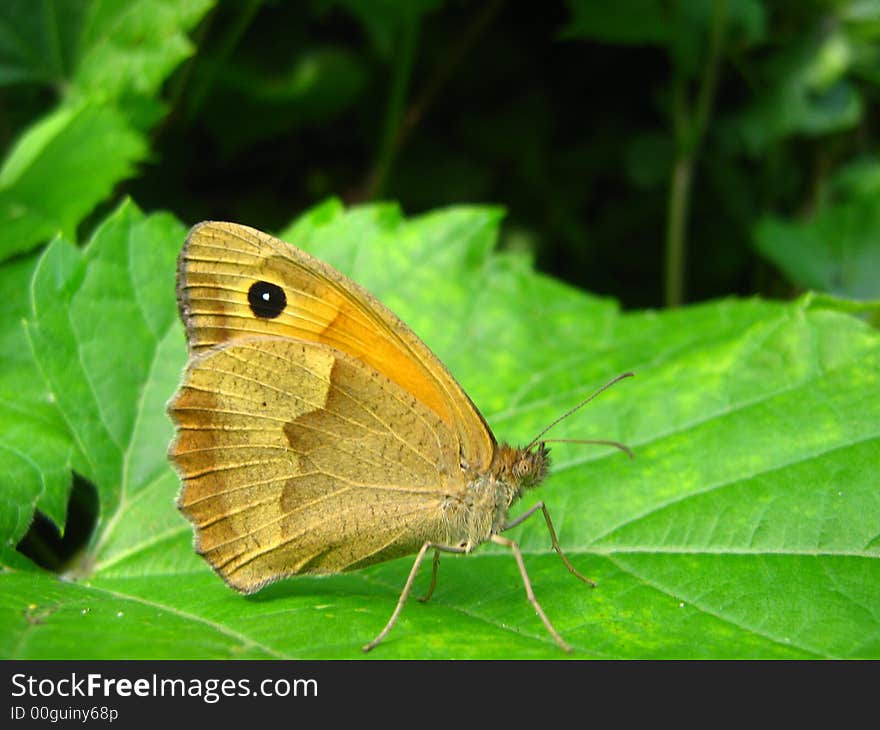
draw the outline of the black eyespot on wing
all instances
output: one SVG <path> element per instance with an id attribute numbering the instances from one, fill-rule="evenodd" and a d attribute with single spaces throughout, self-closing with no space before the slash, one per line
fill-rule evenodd
<path id="1" fill-rule="evenodd" d="M 279 316 L 286 306 L 287 302 L 284 290 L 275 284 L 264 281 L 258 281 L 250 286 L 248 293 L 248 301 L 251 309 L 255 316 L 265 319 L 273 319 Z"/>

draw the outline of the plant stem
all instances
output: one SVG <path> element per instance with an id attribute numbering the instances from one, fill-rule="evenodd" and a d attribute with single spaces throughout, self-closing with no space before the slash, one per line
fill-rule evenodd
<path id="1" fill-rule="evenodd" d="M 237 16 L 217 45 L 217 51 L 204 73 L 199 85 L 192 89 L 185 113 L 185 119 L 188 124 L 192 122 L 199 112 L 214 83 L 222 65 L 236 48 L 245 32 L 250 26 L 254 17 L 262 4 L 262 0 L 248 0 L 239 7 Z M 191 73 L 191 65 L 187 70 L 187 74 Z"/>
<path id="2" fill-rule="evenodd" d="M 686 260 L 686 251 L 685 246 L 687 218 L 693 167 L 693 158 L 678 156 L 673 166 L 667 215 L 667 234 L 665 270 L 665 303 L 667 307 L 677 307 L 682 303 L 684 294 L 684 275 Z"/>
<path id="3" fill-rule="evenodd" d="M 387 181 L 389 171 L 399 148 L 398 136 L 404 112 L 405 101 L 411 75 L 419 29 L 420 18 L 415 10 L 409 9 L 403 24 L 391 87 L 391 91 L 385 116 L 382 139 L 376 163 L 366 183 L 363 198 L 370 199 L 381 196 Z"/>
<path id="4" fill-rule="evenodd" d="M 444 62 L 435 72 L 418 97 L 411 103 L 402 120 L 397 141 L 398 147 L 403 145 L 412 130 L 419 122 L 453 74 L 464 61 L 470 51 L 477 43 L 485 30 L 492 22 L 504 5 L 505 0 L 492 0 L 484 5 L 463 30 L 458 39 L 444 55 Z"/>
<path id="5" fill-rule="evenodd" d="M 671 174 L 667 216 L 664 299 L 667 307 L 677 307 L 683 303 L 685 296 L 685 287 L 687 223 L 693 175 L 698 150 L 705 135 L 715 96 L 727 19 L 727 0 L 714 0 L 712 22 L 710 29 L 708 57 L 703 72 L 693 114 L 688 113 L 686 101 L 686 81 L 681 73 L 677 72 L 673 82 L 673 124 L 676 141 L 676 155 Z"/>
<path id="6" fill-rule="evenodd" d="M 407 84 L 399 81 L 403 75 L 401 67 L 398 67 L 384 130 L 383 144 L 375 166 L 369 174 L 361 192 L 350 200 L 369 199 L 381 194 L 394 159 L 445 85 L 464 61 L 469 53 L 504 5 L 505 0 L 490 0 L 479 10 L 444 56 L 443 64 L 437 69 L 422 91 L 404 110 L 403 103 Z M 411 39 L 410 55 L 404 81 L 408 82 L 412 65 L 418 22 L 413 18 L 413 33 Z"/>

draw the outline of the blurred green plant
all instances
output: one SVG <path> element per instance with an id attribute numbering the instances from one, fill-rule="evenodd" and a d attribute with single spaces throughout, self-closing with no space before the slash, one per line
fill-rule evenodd
<path id="1" fill-rule="evenodd" d="M 502 203 L 511 211 L 501 244 L 532 249 L 539 266 L 593 290 L 613 293 L 629 306 L 673 304 L 729 293 L 785 293 L 838 278 L 834 271 L 802 280 L 763 244 L 765 220 L 801 222 L 817 209 L 839 171 L 875 154 L 875 106 L 880 75 L 880 9 L 864 1 L 767 3 L 760 0 L 622 0 L 612 6 L 595 0 L 566 0 L 537 15 L 515 4 L 338 0 L 289 3 L 140 0 L 134 3 L 57 0 L 38 4 L 12 0 L 0 8 L 0 136 L 7 150 L 0 174 L 0 256 L 26 251 L 60 231 L 73 240 L 82 224 L 88 230 L 121 194 L 132 194 L 147 207 L 169 208 L 187 221 L 216 216 L 283 225 L 290 213 L 334 193 L 353 203 L 387 195 L 413 213 L 464 200 Z M 822 253 L 814 242 L 803 245 L 813 271 L 825 266 L 836 243 Z M 877 296 L 862 286 L 854 296 Z"/>
<path id="2" fill-rule="evenodd" d="M 755 241 L 758 249 L 794 282 L 804 288 L 828 292 L 844 298 L 865 300 L 880 299 L 880 186 L 880 164 L 872 160 L 863 160 L 838 169 L 827 183 L 815 207 L 798 220 L 787 219 L 780 216 L 767 216 L 759 221 L 755 229 Z"/>
<path id="3" fill-rule="evenodd" d="M 0 171 L 0 260 L 31 249 L 58 233 L 76 239 L 76 225 L 124 179 L 135 173 L 137 163 L 148 156 L 149 144 L 145 134 L 165 110 L 157 95 L 166 76 L 194 50 L 186 34 L 211 6 L 211 0 L 141 0 L 101 3 L 90 0 L 48 0 L 39 4 L 26 0 L 11 0 L 0 5 L 0 85 L 26 85 L 49 90 L 56 99 L 48 111 L 28 120 L 7 152 Z M 3 100 L 8 104 L 20 101 L 13 91 Z"/>

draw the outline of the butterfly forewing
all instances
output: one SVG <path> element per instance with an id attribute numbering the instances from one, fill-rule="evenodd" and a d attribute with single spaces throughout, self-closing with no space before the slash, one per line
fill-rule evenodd
<path id="1" fill-rule="evenodd" d="M 193 228 L 181 253 L 178 272 L 178 301 L 191 349 L 195 354 L 229 341 L 256 335 L 274 335 L 301 341 L 321 343 L 362 362 L 390 379 L 434 413 L 446 424 L 463 460 L 472 468 L 485 471 L 491 463 L 496 441 L 480 413 L 444 366 L 421 340 L 376 298 L 332 268 L 296 248 L 259 231 L 233 223 L 207 222 Z M 269 302 L 280 301 L 278 312 L 269 310 L 270 316 L 258 316 L 254 307 L 254 284 L 266 287 L 260 294 Z"/>

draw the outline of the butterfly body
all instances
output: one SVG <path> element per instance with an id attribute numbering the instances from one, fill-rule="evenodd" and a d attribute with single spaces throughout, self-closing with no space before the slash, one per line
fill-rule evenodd
<path id="1" fill-rule="evenodd" d="M 397 617 L 419 564 L 428 550 L 440 551 L 467 552 L 489 539 L 514 549 L 530 600 L 559 644 L 566 647 L 533 598 L 517 546 L 499 534 L 525 517 L 510 521 L 507 512 L 524 490 L 537 485 L 547 473 L 550 458 L 542 441 L 521 449 L 497 442 L 484 418 L 442 363 L 412 331 L 373 296 L 340 273 L 302 251 L 257 230 L 233 223 L 205 222 L 192 228 L 178 260 L 177 297 L 191 355 L 179 389 L 168 405 L 177 432 L 168 453 L 183 482 L 177 505 L 194 526 L 196 548 L 231 587 L 248 594 L 288 575 L 339 573 L 412 553 L 418 555 L 392 619 L 368 649 L 382 639 Z M 556 549 L 572 573 L 584 580 L 563 556 L 545 508 L 539 502 L 525 516 L 542 508 Z"/>
<path id="2" fill-rule="evenodd" d="M 451 544 L 466 546 L 468 551 L 480 543 L 490 539 L 492 535 L 502 532 L 508 522 L 509 509 L 522 495 L 526 488 L 537 486 L 546 475 L 549 467 L 549 457 L 543 444 L 538 444 L 537 450 L 515 448 L 501 442 L 496 446 L 493 462 L 487 472 L 479 472 L 463 467 L 467 486 L 464 498 L 451 504 L 447 508 L 452 518 L 460 525 Z"/>

